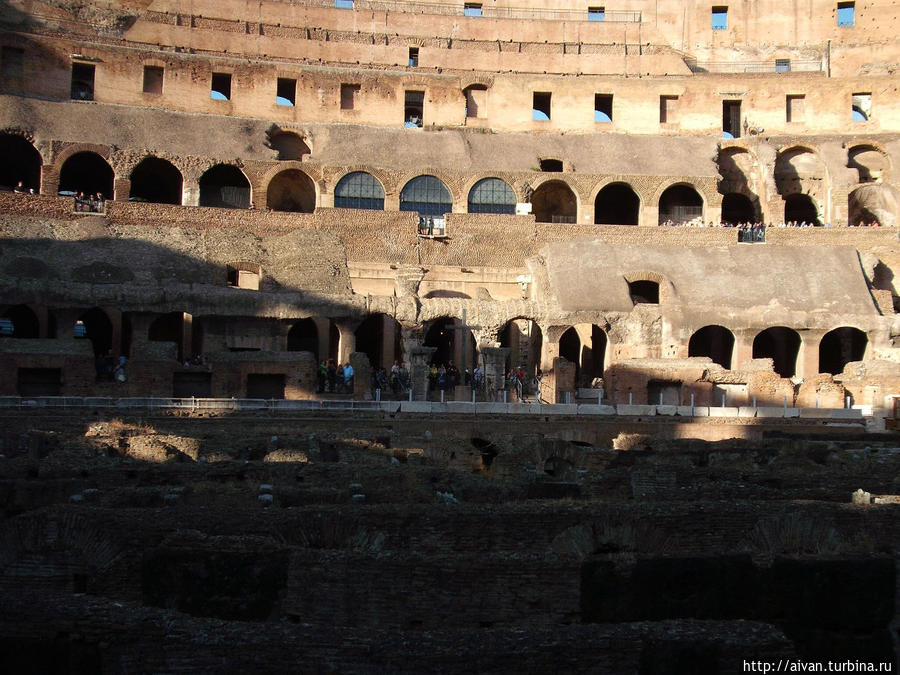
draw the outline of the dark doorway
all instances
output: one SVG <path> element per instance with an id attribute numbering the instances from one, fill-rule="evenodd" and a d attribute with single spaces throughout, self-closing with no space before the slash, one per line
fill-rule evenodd
<path id="1" fill-rule="evenodd" d="M 92 344 L 94 355 L 106 355 L 111 351 L 113 330 L 112 324 L 106 313 L 101 308 L 94 308 L 81 315 L 76 322 L 74 336 L 89 339 Z"/>
<path id="2" fill-rule="evenodd" d="M 169 161 L 152 156 L 144 159 L 135 167 L 130 176 L 131 184 L 129 200 L 136 201 L 177 205 L 182 205 L 183 178 L 179 170 Z"/>
<path id="3" fill-rule="evenodd" d="M 374 367 L 381 366 L 389 370 L 394 360 L 401 360 L 401 328 L 399 323 L 392 317 L 380 313 L 371 315 L 365 319 L 355 331 L 356 341 L 356 351 L 365 353 L 369 359 L 370 364 Z"/>
<path id="4" fill-rule="evenodd" d="M 318 330 L 315 321 L 310 318 L 297 321 L 287 334 L 287 351 L 304 351 L 314 353 L 317 363 L 319 360 L 319 345 Z"/>
<path id="5" fill-rule="evenodd" d="M 821 225 L 818 214 L 818 209 L 810 196 L 805 194 L 792 194 L 784 197 L 785 205 L 785 221 L 800 223 L 804 222 L 814 225 Z"/>
<path id="6" fill-rule="evenodd" d="M 94 195 L 99 193 L 106 199 L 113 197 L 114 172 L 105 159 L 96 153 L 87 151 L 74 154 L 65 161 L 60 172 L 59 192 L 82 192 L 87 195 Z"/>
<path id="7" fill-rule="evenodd" d="M 846 365 L 851 362 L 863 360 L 868 342 L 867 335 L 862 331 L 853 327 L 839 327 L 829 332 L 822 338 L 819 348 L 819 372 L 835 375 L 843 372 Z"/>
<path id="8" fill-rule="evenodd" d="M 735 339 L 730 330 L 719 325 L 709 325 L 698 330 L 691 337 L 689 343 L 689 357 L 699 357 L 703 356 L 711 358 L 714 362 L 730 370 Z"/>
<path id="9" fill-rule="evenodd" d="M 600 190 L 595 200 L 595 223 L 604 224 L 638 225 L 639 219 L 640 200 L 632 188 L 624 183 L 612 183 Z"/>
<path id="10" fill-rule="evenodd" d="M 738 193 L 729 193 L 724 196 L 722 202 L 722 210 L 721 221 L 728 224 L 735 225 L 739 223 L 750 223 L 757 222 L 758 218 L 757 211 L 750 199 L 745 195 Z"/>
<path id="11" fill-rule="evenodd" d="M 680 184 L 672 186 L 665 190 L 659 199 L 659 224 L 670 220 L 675 224 L 681 224 L 702 219 L 703 213 L 703 202 L 702 198 L 695 188 L 689 185 Z"/>
<path id="12" fill-rule="evenodd" d="M 33 190 L 38 193 L 40 189 L 42 159 L 40 154 L 31 143 L 21 136 L 7 133 L 0 135 L 0 157 L 4 158 L 0 165 L 0 190 L 13 190 L 21 181 L 23 190 Z"/>
<path id="13" fill-rule="evenodd" d="M 303 172 L 296 169 L 288 169 L 277 174 L 270 182 L 267 189 L 267 204 L 270 209 L 277 211 L 312 213 L 316 205 L 316 198 L 315 187 L 311 178 Z"/>
<path id="14" fill-rule="evenodd" d="M 212 396 L 212 374 L 208 372 L 177 372 L 173 374 L 173 396 L 176 398 L 188 398 L 192 397 L 203 398 L 208 398 Z"/>
<path id="15" fill-rule="evenodd" d="M 551 180 L 540 185 L 534 192 L 532 198 L 533 213 L 537 222 L 550 223 L 562 223 L 575 224 L 577 215 L 577 204 L 575 194 L 565 182 L 557 180 Z"/>
<path id="16" fill-rule="evenodd" d="M 234 208 L 245 209 L 250 207 L 250 200 L 251 190 L 249 181 L 239 168 L 232 165 L 221 164 L 213 167 L 204 173 L 199 182 L 200 194 L 199 206 L 207 206 L 223 208 Z"/>
<path id="17" fill-rule="evenodd" d="M 37 396 L 60 396 L 62 387 L 61 368 L 19 368 L 17 374 L 17 395 L 26 397 Z"/>
<path id="18" fill-rule="evenodd" d="M 184 356 L 182 349 L 182 345 L 184 329 L 184 313 L 180 312 L 173 312 L 157 317 L 151 324 L 148 330 L 148 340 L 155 342 L 169 342 L 174 343 L 176 350 L 176 357 L 179 362 L 183 362 Z"/>
<path id="19" fill-rule="evenodd" d="M 37 316 L 27 305 L 18 305 L 10 308 L 3 313 L 3 318 L 9 320 L 12 324 L 12 329 L 10 337 L 21 339 L 31 339 L 38 338 L 40 334 L 40 324 Z"/>
<path id="20" fill-rule="evenodd" d="M 248 374 L 247 379 L 247 397 L 258 399 L 284 399 L 285 395 L 285 374 Z"/>
<path id="21" fill-rule="evenodd" d="M 773 358 L 774 371 L 784 378 L 793 377 L 796 373 L 796 367 L 801 341 L 799 334 L 790 328 L 782 327 L 774 327 L 765 330 L 758 334 L 753 341 L 752 352 L 752 358 Z"/>

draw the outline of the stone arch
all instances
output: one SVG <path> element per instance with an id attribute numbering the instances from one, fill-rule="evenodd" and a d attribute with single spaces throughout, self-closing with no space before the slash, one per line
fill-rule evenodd
<path id="1" fill-rule="evenodd" d="M 303 351 L 310 352 L 314 355 L 317 362 L 327 358 L 336 359 L 338 355 L 340 337 L 338 328 L 333 320 L 322 317 L 307 317 L 294 322 L 287 334 L 286 346 L 288 352 Z"/>
<path id="2" fill-rule="evenodd" d="M 568 182 L 562 179 L 549 177 L 538 182 L 535 186 L 531 201 L 536 222 L 551 223 L 563 223 L 572 224 L 576 223 L 579 209 L 579 200 L 577 192 Z"/>
<path id="3" fill-rule="evenodd" d="M 467 192 L 467 213 L 514 214 L 516 205 L 516 196 L 512 187 L 505 180 L 492 176 L 479 178 Z"/>
<path id="4" fill-rule="evenodd" d="M 859 143 L 848 147 L 847 154 L 847 167 L 856 170 L 858 174 L 858 183 L 881 182 L 889 175 L 892 167 L 890 156 L 881 146 L 873 143 Z"/>
<path id="5" fill-rule="evenodd" d="M 74 336 L 78 338 L 88 339 L 92 344 L 94 354 L 100 356 L 109 353 L 113 346 L 113 324 L 106 312 L 98 306 L 81 314 L 76 321 Z"/>
<path id="6" fill-rule="evenodd" d="M 20 181 L 25 191 L 32 190 L 39 193 L 41 185 L 41 171 L 43 164 L 43 157 L 33 144 L 23 135 L 15 133 L 3 132 L 0 136 L 0 157 L 4 158 L 0 165 L 0 185 L 12 189 L 16 187 Z"/>
<path id="7" fill-rule="evenodd" d="M 818 150 L 811 146 L 798 144 L 779 149 L 776 158 L 774 172 L 775 183 L 778 194 L 784 198 L 793 194 L 809 194 L 821 199 L 826 186 L 827 178 L 827 169 L 819 154 Z"/>
<path id="8" fill-rule="evenodd" d="M 339 208 L 346 208 L 372 210 L 384 210 L 385 190 L 383 184 L 379 179 L 367 171 L 352 171 L 343 175 L 337 182 L 334 189 L 334 207 Z"/>
<path id="9" fill-rule="evenodd" d="M 755 336 L 752 345 L 752 358 L 772 358 L 774 371 L 783 378 L 790 378 L 795 376 L 797 372 L 797 366 L 802 342 L 799 334 L 793 329 L 781 326 L 767 328 Z"/>
<path id="10" fill-rule="evenodd" d="M 594 209 L 594 223 L 601 224 L 638 225 L 642 206 L 641 198 L 631 184 L 622 180 L 615 180 L 607 183 L 598 189 L 593 197 Z"/>
<path id="11" fill-rule="evenodd" d="M 181 171 L 169 161 L 149 154 L 141 160 L 130 172 L 131 185 L 129 199 L 135 201 L 181 205 L 183 192 L 183 177 Z"/>
<path id="12" fill-rule="evenodd" d="M 212 207 L 245 209 L 250 207 L 252 201 L 251 192 L 251 184 L 245 173 L 238 167 L 232 164 L 221 163 L 212 166 L 203 173 L 199 180 L 199 205 Z"/>
<path id="13" fill-rule="evenodd" d="M 735 340 L 734 334 L 728 329 L 720 325 L 707 325 L 694 332 L 689 339 L 688 352 L 688 357 L 708 357 L 726 369 L 731 369 Z"/>
<path id="14" fill-rule="evenodd" d="M 476 353 L 477 348 L 474 336 L 470 332 L 456 329 L 456 325 L 459 319 L 448 315 L 443 315 L 432 319 L 427 322 L 424 332 L 424 346 L 435 347 L 436 351 L 432 354 L 432 363 L 439 364 L 446 364 L 451 360 L 455 360 L 455 354 L 462 349 L 457 347 L 460 338 L 464 332 L 468 335 L 468 343 L 466 351 L 466 360 L 469 364 Z M 466 364 L 457 364 L 461 372 Z"/>
<path id="15" fill-rule="evenodd" d="M 815 225 L 822 225 L 821 212 L 819 206 L 810 194 L 795 193 L 784 196 L 785 210 L 785 221 L 799 223 L 806 222 Z"/>
<path id="16" fill-rule="evenodd" d="M 356 346 L 356 351 L 366 353 L 373 368 L 380 366 L 389 371 L 394 361 L 402 359 L 401 333 L 401 327 L 394 317 L 381 313 L 375 313 L 367 316 L 355 330 Z"/>
<path id="17" fill-rule="evenodd" d="M 658 223 L 662 223 L 668 220 L 672 220 L 676 223 L 685 223 L 704 219 L 706 199 L 700 190 L 693 184 L 684 181 L 671 184 L 660 193 L 658 200 L 659 215 Z"/>
<path id="18" fill-rule="evenodd" d="M 868 183 L 859 186 L 848 195 L 848 225 L 857 225 L 860 221 L 866 224 L 877 222 L 883 226 L 896 227 L 900 222 L 900 195 L 894 187 L 881 183 Z"/>
<path id="19" fill-rule="evenodd" d="M 11 323 L 11 329 L 8 336 L 19 339 L 32 339 L 40 337 L 40 322 L 38 317 L 32 308 L 23 304 L 7 308 L 0 316 Z"/>
<path id="20" fill-rule="evenodd" d="M 275 127 L 267 132 L 267 137 L 266 146 L 277 152 L 277 160 L 282 161 L 302 161 L 305 156 L 311 154 L 311 149 L 305 135 L 292 130 Z"/>
<path id="21" fill-rule="evenodd" d="M 442 217 L 447 213 L 451 212 L 454 197 L 444 180 L 434 174 L 421 174 L 407 180 L 400 191 L 400 211 L 416 212 L 423 216 L 429 216 Z"/>
<path id="22" fill-rule="evenodd" d="M 734 225 L 738 223 L 749 222 L 758 222 L 760 218 L 759 201 L 749 198 L 746 194 L 735 192 L 731 192 L 723 195 L 722 203 L 721 222 Z"/>
<path id="23" fill-rule="evenodd" d="M 633 284 L 641 282 L 648 282 L 655 283 L 658 287 L 658 300 L 660 304 L 669 302 L 675 298 L 675 291 L 674 284 L 658 272 L 644 270 L 628 273 L 624 275 L 624 279 L 631 290 Z"/>
<path id="24" fill-rule="evenodd" d="M 855 327 L 843 326 L 834 329 L 825 334 L 822 338 L 819 345 L 819 364 L 818 369 L 819 373 L 828 373 L 834 375 L 841 374 L 848 363 L 864 359 L 868 343 L 868 337 L 865 332 Z"/>
<path id="25" fill-rule="evenodd" d="M 60 167 L 58 191 L 63 192 L 82 192 L 88 195 L 93 195 L 99 192 L 105 199 L 113 198 L 114 172 L 106 158 L 92 151 L 81 151 L 69 155 L 64 159 Z"/>
<path id="26" fill-rule="evenodd" d="M 314 212 L 317 201 L 317 187 L 315 182 L 307 173 L 296 168 L 287 168 L 274 174 L 268 181 L 266 187 L 266 202 L 269 209 L 276 211 L 310 213 Z"/>
<path id="27" fill-rule="evenodd" d="M 506 322 L 498 332 L 498 339 L 500 346 L 510 349 L 506 366 L 507 371 L 514 366 L 523 366 L 529 378 L 535 376 L 540 367 L 543 342 L 543 332 L 536 321 L 528 317 L 515 317 Z"/>

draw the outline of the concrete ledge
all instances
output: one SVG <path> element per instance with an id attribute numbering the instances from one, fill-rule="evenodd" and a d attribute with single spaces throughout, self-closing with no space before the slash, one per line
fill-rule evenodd
<path id="1" fill-rule="evenodd" d="M 499 402 L 483 402 L 477 404 L 476 411 L 477 414 L 499 414 L 508 412 L 508 406 L 511 404 Z"/>
<path id="2" fill-rule="evenodd" d="M 784 418 L 800 418 L 800 408 L 787 408 L 784 412 Z"/>
<path id="3" fill-rule="evenodd" d="M 757 417 L 762 418 L 783 418 L 785 415 L 785 409 L 782 407 L 766 406 L 766 407 L 757 407 Z"/>
<path id="4" fill-rule="evenodd" d="M 405 401 L 401 403 L 401 412 L 408 413 L 428 413 L 432 412 L 432 403 L 427 401 Z"/>
<path id="5" fill-rule="evenodd" d="M 757 410 L 758 409 L 750 406 L 741 406 L 738 410 L 739 417 L 744 418 L 752 418 L 756 417 Z"/>
<path id="6" fill-rule="evenodd" d="M 633 405 L 621 404 L 615 407 L 618 415 L 635 416 L 655 416 L 657 407 L 649 405 Z"/>
<path id="7" fill-rule="evenodd" d="M 538 411 L 542 414 L 567 415 L 576 415 L 580 406 L 576 404 L 555 404 L 557 405 L 544 406 Z M 531 405 L 528 407 L 534 409 Z"/>
<path id="8" fill-rule="evenodd" d="M 537 408 L 533 404 L 517 403 L 507 403 L 509 413 L 514 414 L 530 414 L 541 413 L 546 414 L 546 411 Z M 560 405 L 558 406 L 546 406 L 549 408 L 558 408 L 569 407 Z M 573 404 L 572 408 L 576 408 Z"/>
<path id="9" fill-rule="evenodd" d="M 676 411 L 676 415 L 684 417 L 708 417 L 708 406 L 677 406 Z"/>
<path id="10" fill-rule="evenodd" d="M 844 409 L 839 408 L 835 409 L 831 409 L 830 419 L 862 419 L 863 415 L 863 410 L 859 409 Z"/>
<path id="11" fill-rule="evenodd" d="M 708 416 L 711 417 L 739 417 L 739 408 L 735 407 L 714 407 L 710 406 Z"/>
<path id="12" fill-rule="evenodd" d="M 827 408 L 800 408 L 800 418 L 817 419 L 827 419 L 831 417 L 832 410 Z"/>
<path id="13" fill-rule="evenodd" d="M 402 401 L 381 401 L 378 406 L 381 411 L 393 413 L 402 408 Z"/>
<path id="14" fill-rule="evenodd" d="M 677 406 L 671 405 L 656 405 L 656 414 L 662 416 L 672 416 L 676 415 L 677 410 Z"/>
<path id="15" fill-rule="evenodd" d="M 445 404 L 447 411 L 451 413 L 459 413 L 476 414 L 476 406 L 470 402 L 462 401 L 450 401 Z"/>
<path id="16" fill-rule="evenodd" d="M 589 404 L 581 404 L 577 406 L 577 414 L 582 415 L 615 415 L 617 410 L 613 406 Z"/>

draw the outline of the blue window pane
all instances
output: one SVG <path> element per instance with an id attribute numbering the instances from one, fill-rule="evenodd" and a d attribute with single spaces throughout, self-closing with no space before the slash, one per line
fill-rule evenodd
<path id="1" fill-rule="evenodd" d="M 533 109 L 533 121 L 549 121 L 550 119 L 548 115 L 542 111 L 537 109 Z"/>
<path id="2" fill-rule="evenodd" d="M 515 214 L 515 196 L 510 186 L 503 180 L 496 178 L 486 178 L 475 184 L 470 191 L 468 199 L 468 213 Z"/>
<path id="3" fill-rule="evenodd" d="M 589 8 L 588 13 L 588 21 L 599 21 L 601 22 L 605 20 L 605 8 Z"/>
<path id="4" fill-rule="evenodd" d="M 452 197 L 444 183 L 434 176 L 419 176 L 408 182 L 401 191 L 400 200 L 400 211 L 414 211 L 424 215 L 440 216 L 452 210 Z"/>
<path id="5" fill-rule="evenodd" d="M 727 131 L 723 131 L 722 136 L 723 138 L 728 139 L 734 139 L 734 135 L 731 133 Z"/>
<path id="6" fill-rule="evenodd" d="M 354 0 L 334 0 L 334 8 L 345 9 L 354 9 Z"/>
<path id="7" fill-rule="evenodd" d="M 612 121 L 608 114 L 599 110 L 595 110 L 594 121 L 596 122 L 609 123 Z"/>
<path id="8" fill-rule="evenodd" d="M 219 101 L 227 101 L 228 99 L 223 93 L 212 89 L 211 94 L 211 99 Z"/>
<path id="9" fill-rule="evenodd" d="M 714 7 L 712 10 L 712 30 L 727 30 L 727 7 Z"/>
<path id="10" fill-rule="evenodd" d="M 286 106 L 293 107 L 295 104 L 288 99 L 280 96 L 276 97 L 276 104 L 280 106 Z"/>
<path id="11" fill-rule="evenodd" d="M 336 186 L 334 204 L 338 208 L 347 208 L 373 210 L 384 210 L 384 191 L 379 181 L 366 172 L 353 172 L 343 177 Z"/>
<path id="12" fill-rule="evenodd" d="M 464 16 L 469 17 L 482 17 L 482 9 L 481 5 L 464 5 Z"/>
<path id="13" fill-rule="evenodd" d="M 867 121 L 868 119 L 864 112 L 858 108 L 854 107 L 852 110 L 852 121 L 856 122 Z"/>
<path id="14" fill-rule="evenodd" d="M 838 3 L 837 14 L 837 25 L 842 27 L 853 26 L 855 23 L 855 7 L 854 3 Z"/>

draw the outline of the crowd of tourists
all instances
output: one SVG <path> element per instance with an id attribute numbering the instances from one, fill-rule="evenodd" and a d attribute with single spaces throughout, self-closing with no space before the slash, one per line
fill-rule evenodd
<path id="1" fill-rule="evenodd" d="M 86 195 L 82 192 L 78 192 L 73 195 L 74 199 L 74 210 L 77 212 L 89 212 L 102 213 L 105 208 L 105 200 L 101 192 L 91 195 Z"/>
<path id="2" fill-rule="evenodd" d="M 373 370 L 372 375 L 371 387 L 374 399 L 376 390 L 380 390 L 383 397 L 389 391 L 396 397 L 401 397 L 406 395 L 409 391 L 411 387 L 411 383 L 410 374 L 404 361 L 395 360 L 389 372 L 382 366 L 378 366 Z"/>
<path id="3" fill-rule="evenodd" d="M 317 389 L 318 393 L 343 393 L 352 394 L 354 389 L 354 370 L 351 363 L 341 364 L 334 359 L 328 359 L 320 362 L 317 373 Z"/>

